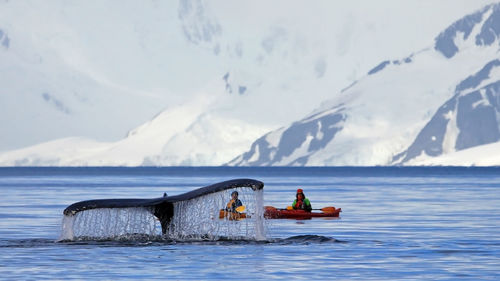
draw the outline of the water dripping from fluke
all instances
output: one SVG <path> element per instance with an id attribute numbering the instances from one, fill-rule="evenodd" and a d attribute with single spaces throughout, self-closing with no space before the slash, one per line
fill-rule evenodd
<path id="1" fill-rule="evenodd" d="M 148 238 L 154 240 L 160 238 L 165 240 L 186 241 L 198 240 L 203 241 L 216 241 L 221 239 L 238 240 L 266 240 L 266 229 L 263 216 L 263 183 L 259 181 L 250 179 L 237 179 L 218 183 L 197 189 L 183 194 L 149 199 L 106 199 L 82 201 L 68 206 L 64 211 L 61 236 L 58 241 L 72 241 L 131 240 Z M 232 219 L 233 217 L 220 217 L 220 212 L 226 205 L 230 198 L 233 191 L 238 191 L 240 199 L 245 207 L 245 219 Z"/>

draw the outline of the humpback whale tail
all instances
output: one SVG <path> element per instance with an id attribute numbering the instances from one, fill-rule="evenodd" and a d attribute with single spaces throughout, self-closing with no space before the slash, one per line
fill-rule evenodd
<path id="1" fill-rule="evenodd" d="M 162 234 L 170 238 L 206 237 L 211 238 L 236 236 L 240 237 L 261 239 L 265 238 L 262 218 L 263 214 L 262 191 L 264 184 L 259 181 L 251 179 L 235 179 L 214 184 L 190 191 L 183 194 L 172 196 L 163 195 L 162 197 L 150 199 L 105 199 L 81 201 L 68 206 L 64 211 L 63 228 L 61 240 L 72 240 L 79 237 L 104 238 L 138 233 L 150 235 L 154 235 L 156 230 L 155 222 L 160 221 Z M 248 212 L 252 213 L 251 219 L 239 224 L 232 222 L 214 220 L 218 218 L 220 209 L 230 197 L 229 193 L 237 189 L 243 194 L 242 198 Z"/>

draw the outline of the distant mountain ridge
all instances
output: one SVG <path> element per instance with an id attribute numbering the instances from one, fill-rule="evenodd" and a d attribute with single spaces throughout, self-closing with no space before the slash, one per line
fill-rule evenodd
<path id="1" fill-rule="evenodd" d="M 423 154 L 430 156 L 438 156 L 442 154 L 500 141 L 500 124 L 497 116 L 500 116 L 500 59 L 494 59 L 486 64 L 481 70 L 465 79 L 455 87 L 455 95 L 443 104 L 422 130 L 409 148 L 400 154 L 395 156 L 393 160 L 396 163 L 405 163 Z M 456 22 L 436 38 L 435 49 L 442 53 L 446 58 L 452 58 L 460 52 L 460 48 L 454 41 L 462 32 L 464 41 L 472 40 L 476 46 L 491 46 L 495 44 L 500 45 L 500 3 L 485 8 Z M 473 37 L 469 38 L 482 21 L 481 29 Z"/>
<path id="2" fill-rule="evenodd" d="M 100 40 L 90 42 L 87 52 L 78 52 L 77 44 L 93 26 L 75 24 L 66 29 L 64 13 L 82 16 L 78 6 L 55 4 L 51 7 L 34 2 L 36 9 L 54 10 L 55 20 L 48 26 L 62 28 L 48 33 L 54 41 L 41 41 L 46 53 L 38 57 L 38 45 L 26 39 L 26 34 L 12 26 L 0 27 L 0 55 L 10 84 L 9 95 L 0 96 L 1 105 L 12 112 L 23 102 L 29 106 L 22 128 L 42 135 L 56 137 L 48 128 L 68 134 L 66 128 L 79 132 L 79 124 L 90 127 L 98 125 L 103 131 L 114 129 L 112 124 L 139 123 L 125 136 L 115 141 L 100 141 L 84 137 L 66 137 L 0 153 L 0 166 L 190 166 L 235 165 L 242 166 L 425 165 L 438 157 L 488 144 L 488 152 L 492 151 L 500 135 L 498 94 L 499 64 L 499 4 L 489 5 L 445 28 L 427 48 L 387 60 L 377 52 L 350 51 L 352 32 L 366 36 L 365 42 L 384 33 L 368 20 L 357 23 L 361 28 L 354 28 L 352 20 L 342 24 L 342 44 L 332 47 L 329 40 L 307 35 L 318 25 L 298 24 L 288 29 L 290 22 L 265 22 L 254 29 L 245 29 L 245 20 L 233 28 L 230 21 L 232 14 L 226 11 L 219 15 L 221 4 L 202 1 L 181 0 L 176 11 L 172 4 L 149 2 L 145 6 L 123 7 L 119 19 L 106 31 L 115 32 L 120 42 L 136 35 L 129 48 L 137 54 L 131 61 L 151 74 L 141 78 L 125 67 L 118 69 L 113 62 L 121 56 L 101 56 Z M 193 84 L 195 89 L 183 90 L 191 97 L 165 104 L 162 85 L 175 84 L 177 80 Z M 122 16 L 133 10 L 143 8 L 143 14 L 156 16 L 144 27 L 140 16 L 132 20 Z M 147 122 L 138 121 L 136 111 L 146 114 L 154 108 L 163 110 Z M 352 79 L 337 80 L 338 68 L 351 73 Z M 172 61 L 169 56 L 153 58 L 166 50 L 180 55 Z M 448 157 L 447 164 L 460 165 L 458 158 Z M 299 120 L 271 132 L 285 122 L 277 120 Z M 325 98 L 330 98 L 309 114 L 304 115 Z M 80 32 L 76 40 L 66 40 L 73 32 Z M 342 90 L 340 80 L 353 84 Z M 243 39 L 238 32 L 243 29 L 250 32 Z M 359 79 L 356 68 L 368 73 Z M 33 77 L 29 83 L 20 83 L 24 77 Z M 399 49 L 389 45 L 385 54 Z M 106 10 L 99 13 L 100 20 L 107 17 Z M 334 33 L 317 31 L 319 37 Z M 104 31 L 97 38 L 107 41 Z M 269 12 L 267 19 L 274 19 L 275 15 Z M 345 61 L 354 64 L 344 69 Z M 94 4 L 82 8 L 92 10 Z M 310 19 L 300 11 L 297 15 Z M 366 65 L 361 66 L 357 54 Z M 245 4 L 252 9 L 252 1 Z M 399 46 L 396 40 L 390 45 Z M 167 37 L 152 36 L 157 33 Z"/>
<path id="3" fill-rule="evenodd" d="M 344 98 L 332 100 L 309 116 L 288 126 L 264 135 L 253 143 L 250 150 L 230 161 L 227 165 L 259 166 L 282 165 L 392 165 L 411 164 L 413 160 L 419 160 L 421 165 L 423 159 L 500 141 L 500 62 L 499 58 L 500 32 L 500 3 L 488 6 L 455 22 L 436 37 L 434 47 L 413 54 L 403 59 L 387 60 L 374 67 L 365 77 L 344 90 Z M 394 110 L 397 114 L 387 114 L 381 107 Z M 379 107 L 369 106 L 369 102 L 378 103 Z M 467 76 L 468 69 L 474 71 Z M 427 96 L 423 100 L 417 96 Z"/>

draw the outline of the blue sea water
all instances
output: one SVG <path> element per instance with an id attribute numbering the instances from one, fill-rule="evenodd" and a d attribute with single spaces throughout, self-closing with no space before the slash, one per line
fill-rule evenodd
<path id="1" fill-rule="evenodd" d="M 134 279 L 204 280 L 209 279 L 267 280 L 274 279 L 323 280 L 500 280 L 500 168 L 416 167 L 403 167 L 271 168 L 194 167 L 170 168 L 0 168 L 0 280 Z M 143 237 L 133 239 L 60 242 L 62 213 L 67 206 L 78 201 L 103 198 L 156 198 L 166 192 L 170 195 L 180 194 L 206 185 L 234 178 L 253 178 L 264 182 L 264 205 L 285 207 L 293 201 L 296 188 L 302 188 L 315 208 L 333 206 L 342 208 L 341 219 L 281 220 L 266 220 L 267 238 L 263 241 L 245 240 L 183 241 Z"/>

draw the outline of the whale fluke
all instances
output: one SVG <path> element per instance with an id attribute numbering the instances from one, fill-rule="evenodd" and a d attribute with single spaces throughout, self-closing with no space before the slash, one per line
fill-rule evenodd
<path id="1" fill-rule="evenodd" d="M 160 220 L 163 233 L 166 233 L 170 221 L 174 214 L 174 210 L 173 203 L 192 199 L 209 194 L 229 189 L 248 187 L 254 190 L 258 190 L 263 189 L 264 184 L 260 181 L 252 179 L 235 179 L 214 184 L 197 189 L 178 195 L 172 196 L 168 196 L 165 194 L 161 197 L 150 199 L 102 199 L 81 201 L 70 205 L 62 212 L 67 216 L 73 216 L 79 212 L 87 210 L 103 208 L 127 208 L 140 207 L 151 208 L 152 214 Z"/>

